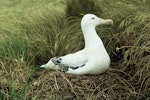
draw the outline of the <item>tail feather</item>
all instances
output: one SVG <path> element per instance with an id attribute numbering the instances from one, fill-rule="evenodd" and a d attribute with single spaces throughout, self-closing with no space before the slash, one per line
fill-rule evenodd
<path id="1" fill-rule="evenodd" d="M 44 64 L 39 67 L 45 68 L 45 64 Z"/>
<path id="2" fill-rule="evenodd" d="M 50 59 L 48 62 L 49 63 L 44 64 L 39 67 L 43 68 L 47 68 L 53 70 L 60 70 L 60 67 L 59 66 L 54 64 Z"/>

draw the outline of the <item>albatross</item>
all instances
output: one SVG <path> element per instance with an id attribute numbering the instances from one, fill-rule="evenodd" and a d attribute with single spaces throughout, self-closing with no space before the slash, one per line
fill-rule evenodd
<path id="1" fill-rule="evenodd" d="M 104 19 L 100 18 L 93 14 L 88 14 L 84 15 L 81 21 L 81 27 L 83 34 L 85 43 L 85 47 L 83 49 L 71 54 L 68 54 L 64 56 L 58 57 L 54 57 L 49 60 L 48 63 L 44 64 L 39 67 L 48 68 L 52 70 L 58 70 L 67 73 L 79 75 L 91 74 L 95 75 L 96 74 L 100 74 L 104 72 L 109 68 L 110 64 L 110 58 L 107 52 L 101 39 L 98 35 L 95 28 L 99 25 L 112 25 L 113 23 L 114 22 L 110 19 Z"/>

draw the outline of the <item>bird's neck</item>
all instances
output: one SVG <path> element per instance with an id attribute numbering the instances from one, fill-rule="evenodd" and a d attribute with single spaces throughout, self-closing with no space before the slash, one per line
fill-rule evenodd
<path id="1" fill-rule="evenodd" d="M 85 48 L 83 49 L 89 49 L 87 50 L 95 48 L 103 50 L 102 49 L 106 50 L 105 49 L 105 48 L 102 41 L 99 37 L 96 32 L 95 27 L 89 27 L 85 28 L 82 28 L 83 33 L 85 42 Z"/>

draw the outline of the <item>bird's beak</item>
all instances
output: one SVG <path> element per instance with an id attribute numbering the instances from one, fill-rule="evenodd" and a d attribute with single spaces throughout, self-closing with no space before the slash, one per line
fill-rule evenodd
<path id="1" fill-rule="evenodd" d="M 100 25 L 113 25 L 113 21 L 110 19 L 103 19 L 99 18 L 100 22 Z"/>

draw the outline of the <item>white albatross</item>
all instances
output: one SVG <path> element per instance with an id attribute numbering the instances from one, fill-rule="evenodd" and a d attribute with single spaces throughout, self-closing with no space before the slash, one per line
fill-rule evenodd
<path id="1" fill-rule="evenodd" d="M 110 64 L 110 58 L 104 46 L 102 41 L 99 36 L 98 36 L 96 32 L 95 27 L 99 25 L 110 24 L 112 25 L 113 23 L 114 22 L 110 19 L 105 20 L 100 18 L 95 15 L 91 14 L 87 14 L 85 15 L 84 15 L 81 21 L 81 27 L 83 32 L 85 43 L 85 47 L 81 50 L 77 52 L 63 56 L 59 57 L 54 57 L 49 60 L 47 64 L 42 65 L 41 67 L 48 68 L 53 70 L 57 70 L 62 71 L 66 73 L 77 74 L 75 75 L 93 74 L 100 74 L 104 72 L 109 68 Z"/>

